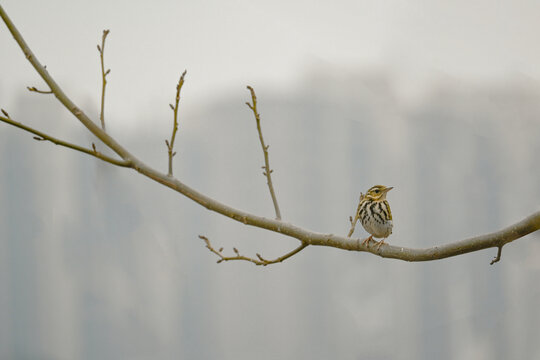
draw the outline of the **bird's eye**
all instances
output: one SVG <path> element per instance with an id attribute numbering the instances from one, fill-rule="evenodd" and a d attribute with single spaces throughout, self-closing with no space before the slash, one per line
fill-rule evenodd
<path id="1" fill-rule="evenodd" d="M 381 191 L 379 189 L 375 189 L 374 191 L 375 193 L 379 193 Z"/>

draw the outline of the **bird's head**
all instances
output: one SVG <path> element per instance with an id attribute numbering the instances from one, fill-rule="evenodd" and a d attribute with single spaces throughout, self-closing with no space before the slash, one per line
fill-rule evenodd
<path id="1" fill-rule="evenodd" d="M 365 195 L 366 198 L 377 201 L 380 200 L 385 200 L 387 192 L 394 188 L 392 187 L 388 187 L 381 185 L 375 185 L 369 189 Z"/>

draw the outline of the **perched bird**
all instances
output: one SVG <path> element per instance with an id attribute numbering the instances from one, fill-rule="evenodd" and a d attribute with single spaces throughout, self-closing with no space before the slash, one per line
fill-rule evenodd
<path id="1" fill-rule="evenodd" d="M 384 243 L 384 239 L 388 237 L 392 232 L 393 223 L 392 216 L 389 204 L 386 198 L 387 193 L 394 187 L 386 187 L 382 185 L 375 185 L 368 190 L 366 194 L 362 196 L 358 209 L 358 218 L 366 231 L 372 235 L 362 242 L 362 244 L 369 244 L 373 237 L 382 239 L 378 242 L 377 249 Z"/>

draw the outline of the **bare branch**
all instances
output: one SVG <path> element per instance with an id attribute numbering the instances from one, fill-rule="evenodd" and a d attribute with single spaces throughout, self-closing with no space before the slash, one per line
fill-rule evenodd
<path id="1" fill-rule="evenodd" d="M 31 92 L 34 92 L 42 94 L 51 94 L 53 93 L 52 90 L 44 91 L 45 90 L 40 90 L 35 87 L 28 87 L 27 85 L 27 89 Z"/>
<path id="2" fill-rule="evenodd" d="M 153 169 L 137 158 L 104 131 L 70 100 L 53 78 L 49 74 L 46 68 L 42 66 L 0 4 L 0 16 L 25 55 L 27 59 L 49 87 L 59 101 L 94 135 L 124 160 L 122 161 L 114 160 L 94 151 L 87 149 L 55 139 L 39 131 L 30 128 L 10 119 L 6 112 L 2 110 L 4 116 L 1 120 L 36 135 L 41 139 L 46 139 L 60 145 L 89 154 L 116 165 L 129 167 L 159 183 L 176 191 L 210 210 L 221 214 L 242 223 L 282 234 L 300 240 L 303 244 L 332 247 L 346 250 L 370 252 L 382 257 L 398 259 L 406 261 L 425 261 L 436 260 L 459 255 L 493 247 L 499 248 L 510 242 L 525 236 L 540 229 L 540 211 L 537 211 L 524 219 L 499 231 L 439 246 L 435 246 L 425 249 L 413 249 L 385 244 L 380 247 L 370 248 L 356 239 L 331 234 L 317 233 L 277 219 L 271 219 L 259 216 L 228 206 L 201 193 L 172 177 Z M 263 152 L 268 147 L 262 144 Z M 268 176 L 271 171 L 268 165 Z M 256 106 L 249 106 L 254 110 Z"/>
<path id="3" fill-rule="evenodd" d="M 102 78 L 102 85 L 101 102 L 100 119 L 102 128 L 105 132 L 105 120 L 104 116 L 105 96 L 106 87 L 107 83 L 106 76 L 110 73 L 110 69 L 105 70 L 104 61 L 104 57 L 105 45 L 106 39 L 110 31 L 108 30 L 103 30 L 101 46 L 97 44 L 97 48 L 100 54 L 100 58 Z"/>
<path id="4" fill-rule="evenodd" d="M 24 130 L 33 134 L 38 135 L 32 138 L 38 141 L 49 141 L 55 144 L 88 154 L 95 157 L 112 164 L 123 167 L 130 167 L 130 163 L 128 161 L 115 159 L 105 155 L 97 151 L 94 144 L 92 150 L 73 144 L 64 141 L 53 137 L 42 132 L 27 126 L 23 124 L 13 120 L 9 117 L 0 116 L 0 121 L 4 122 Z M 2 111 L 6 116 L 6 112 Z"/>
<path id="5" fill-rule="evenodd" d="M 257 98 L 254 90 L 251 86 L 247 86 L 247 89 L 250 90 L 252 103 L 246 102 L 246 104 L 253 112 L 255 118 L 260 141 L 264 156 L 265 164 L 262 168 L 264 169 L 263 174 L 267 178 L 267 182 L 275 210 L 276 217 L 277 221 L 281 219 L 281 215 L 274 189 L 271 177 L 271 173 L 274 171 L 270 169 L 268 151 L 269 145 L 265 145 L 262 132 L 260 121 L 260 115 L 257 109 Z"/>
<path id="6" fill-rule="evenodd" d="M 261 266 L 266 266 L 271 264 L 280 263 L 298 253 L 308 246 L 308 243 L 303 243 L 299 246 L 293 250 L 275 259 L 271 260 L 264 259 L 260 254 L 256 254 L 257 259 L 241 255 L 237 248 L 232 248 L 236 256 L 225 256 L 222 254 L 223 248 L 216 250 L 211 244 L 209 240 L 206 236 L 199 235 L 199 237 L 206 243 L 206 247 L 213 253 L 219 257 L 218 263 L 225 261 L 234 261 L 238 260 L 250 262 L 256 265 Z"/>
<path id="7" fill-rule="evenodd" d="M 178 127 L 178 108 L 180 99 L 180 95 L 182 87 L 184 83 L 184 79 L 187 72 L 185 69 L 180 78 L 176 87 L 175 105 L 169 104 L 169 105 L 172 110 L 174 114 L 173 124 L 173 128 L 170 141 L 165 140 L 168 151 L 168 176 L 173 176 L 173 164 L 172 160 L 176 152 L 173 152 L 174 144 Z"/>

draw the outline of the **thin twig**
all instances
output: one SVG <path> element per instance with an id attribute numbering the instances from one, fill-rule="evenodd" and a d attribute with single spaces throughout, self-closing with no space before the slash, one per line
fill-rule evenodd
<path id="1" fill-rule="evenodd" d="M 225 256 L 222 254 L 223 248 L 216 250 L 211 244 L 209 240 L 206 236 L 200 235 L 198 236 L 205 242 L 206 246 L 212 253 L 216 254 L 219 258 L 216 263 L 220 263 L 224 261 L 234 261 L 238 260 L 250 262 L 258 266 L 266 266 L 271 264 L 280 263 L 298 253 L 308 246 L 308 244 L 304 242 L 299 246 L 293 250 L 275 259 L 271 260 L 264 259 L 260 254 L 256 254 L 258 259 L 253 258 L 241 255 L 237 248 L 232 248 L 236 255 L 234 256 Z"/>
<path id="2" fill-rule="evenodd" d="M 260 254 L 256 254 L 259 259 L 265 263 L 265 265 L 277 263 L 280 263 L 296 254 L 301 251 L 309 245 L 310 244 L 304 243 L 303 243 L 293 250 L 273 260 L 268 260 L 263 258 Z"/>
<path id="3" fill-rule="evenodd" d="M 64 141 L 53 137 L 49 135 L 18 122 L 11 119 L 2 108 L 2 113 L 7 116 L 0 116 L 0 121 L 4 122 L 29 132 L 33 134 L 38 135 L 33 139 L 40 141 L 49 141 L 57 145 L 63 146 L 78 151 L 88 154 L 95 157 L 112 164 L 123 167 L 130 167 L 131 165 L 128 161 L 115 159 L 98 152 L 95 148 L 94 144 L 93 149 L 89 149 L 73 144 Z"/>
<path id="4" fill-rule="evenodd" d="M 54 92 L 51 90 L 46 91 L 44 90 L 40 90 L 35 87 L 28 87 L 27 85 L 27 88 L 29 91 L 38 93 L 43 94 L 51 94 Z"/>
<path id="5" fill-rule="evenodd" d="M 251 94 L 252 104 L 246 101 L 246 105 L 253 111 L 255 118 L 260 141 L 264 156 L 265 164 L 262 168 L 263 168 L 263 175 L 267 177 L 267 182 L 273 203 L 275 209 L 276 219 L 281 220 L 281 215 L 274 189 L 271 177 L 271 173 L 274 171 L 270 169 L 268 150 L 269 145 L 265 145 L 262 132 L 260 121 L 260 115 L 257 109 L 257 100 L 256 95 L 254 90 L 251 86 L 247 86 L 247 88 Z"/>
<path id="6" fill-rule="evenodd" d="M 105 45 L 106 39 L 110 31 L 108 30 L 103 30 L 101 47 L 98 43 L 97 48 L 100 54 L 100 58 L 102 78 L 102 85 L 101 102 L 100 119 L 102 128 L 105 132 L 105 120 L 104 116 L 105 96 L 106 87 L 107 83 L 106 76 L 110 73 L 110 69 L 105 70 L 104 61 L 104 57 Z"/>
<path id="7" fill-rule="evenodd" d="M 174 144 L 178 127 L 178 110 L 181 90 L 184 83 L 184 79 L 187 72 L 185 69 L 180 78 L 176 87 L 175 105 L 169 104 L 169 105 L 172 110 L 174 114 L 173 124 L 173 128 L 170 141 L 166 140 L 165 141 L 168 151 L 168 176 L 172 177 L 173 173 L 173 158 L 176 154 L 176 152 L 173 152 Z"/>
<path id="8" fill-rule="evenodd" d="M 351 237 L 355 230 L 355 227 L 357 222 L 359 218 L 359 214 L 360 208 L 361 203 L 364 197 L 364 193 L 360 193 L 359 201 L 356 212 L 354 218 L 351 215 L 349 218 L 350 224 L 351 222 L 351 227 L 348 233 L 347 237 Z"/>

